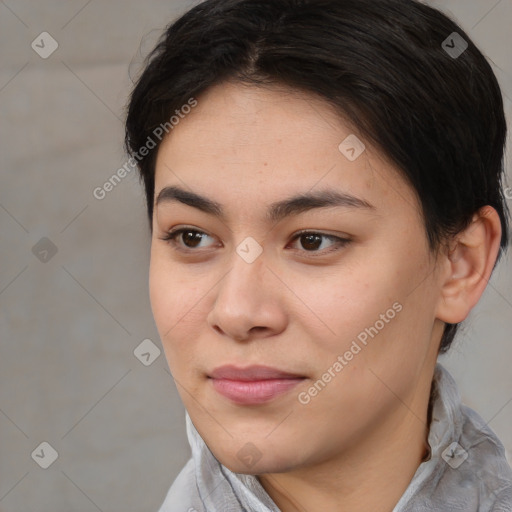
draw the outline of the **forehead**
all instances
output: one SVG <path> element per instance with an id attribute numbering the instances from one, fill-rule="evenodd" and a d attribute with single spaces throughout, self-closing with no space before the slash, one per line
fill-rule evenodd
<path id="1" fill-rule="evenodd" d="M 160 145 L 157 156 L 155 176 L 155 199 L 164 187 L 174 185 L 189 189 L 199 194 L 215 198 L 219 203 L 242 207 L 274 202 L 285 197 L 328 188 L 356 196 L 380 208 L 391 205 L 419 210 L 414 193 L 393 165 L 323 100 L 291 89 L 249 86 L 226 82 L 209 89 L 197 99 L 199 104 L 178 123 Z"/>

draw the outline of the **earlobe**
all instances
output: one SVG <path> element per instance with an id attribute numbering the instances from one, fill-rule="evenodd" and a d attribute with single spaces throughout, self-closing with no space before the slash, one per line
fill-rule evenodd
<path id="1" fill-rule="evenodd" d="M 437 313 L 437 318 L 448 323 L 458 323 L 464 320 L 480 298 L 490 278 L 499 250 L 501 235 L 501 222 L 495 209 L 486 205 L 475 214 L 469 226 L 463 231 L 454 237 L 440 263 L 444 264 L 446 269 L 442 277 L 440 298 Z"/>

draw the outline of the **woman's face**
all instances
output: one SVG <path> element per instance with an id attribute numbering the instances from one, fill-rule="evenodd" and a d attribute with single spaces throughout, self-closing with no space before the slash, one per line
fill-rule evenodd
<path id="1" fill-rule="evenodd" d="M 358 447 L 397 435 L 404 425 L 417 430 L 425 420 L 430 384 L 443 324 L 435 318 L 440 299 L 440 277 L 428 248 L 418 199 L 390 163 L 364 139 L 365 151 L 353 141 L 356 133 L 320 100 L 289 90 L 267 89 L 225 83 L 210 89 L 198 99 L 198 105 L 175 127 L 159 148 L 155 178 L 155 199 L 168 186 L 205 198 L 215 205 L 164 192 L 154 210 L 150 273 L 150 298 L 156 324 L 181 398 L 194 424 L 216 457 L 233 471 L 253 474 L 290 471 L 352 454 Z M 251 373 L 246 368 L 257 365 L 283 372 Z M 215 372 L 225 364 L 240 369 L 238 374 Z M 312 199 L 275 206 L 297 196 L 316 196 Z M 163 240 L 169 231 L 187 228 L 171 240 Z"/>

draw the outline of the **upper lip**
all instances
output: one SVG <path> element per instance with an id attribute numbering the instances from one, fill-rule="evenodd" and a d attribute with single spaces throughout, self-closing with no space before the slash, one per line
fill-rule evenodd
<path id="1" fill-rule="evenodd" d="M 303 378 L 304 376 L 288 372 L 272 367 L 260 365 L 254 365 L 243 368 L 232 365 L 226 365 L 215 368 L 209 375 L 210 378 L 219 379 L 225 379 L 243 381 L 253 381 L 275 379 Z"/>

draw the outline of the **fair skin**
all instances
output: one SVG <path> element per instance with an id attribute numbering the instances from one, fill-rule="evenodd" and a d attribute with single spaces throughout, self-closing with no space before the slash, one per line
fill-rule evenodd
<path id="1" fill-rule="evenodd" d="M 254 474 L 282 512 L 325 510 L 390 512 L 397 503 L 425 455 L 428 434 L 427 415 L 430 388 L 444 323 L 462 322 L 482 294 L 497 255 L 501 231 L 497 212 L 488 206 L 476 214 L 471 225 L 437 255 L 429 250 L 419 203 L 413 191 L 383 154 L 365 140 L 366 149 L 355 161 L 349 161 L 337 147 L 351 133 L 363 138 L 319 99 L 285 89 L 259 88 L 226 83 L 211 88 L 198 99 L 198 105 L 163 141 L 158 151 L 155 175 L 155 199 L 164 187 L 176 186 L 215 201 L 224 209 L 224 219 L 178 201 L 161 201 L 154 210 L 150 273 L 150 298 L 154 317 L 178 391 L 196 428 L 216 458 L 234 472 Z M 208 374 L 225 363 L 243 367 L 254 364 L 272 366 L 304 377 L 295 388 L 261 405 L 237 404 L 216 391 Z M 335 206 L 310 209 L 274 220 L 264 218 L 270 204 L 297 194 L 315 193 L 327 189 L 351 195 L 372 206 Z M 394 305 L 402 306 L 345 366 L 333 376 L 333 363 L 348 350 L 358 335 L 375 324 Z M 255 239 L 263 251 L 250 264 L 236 252 L 237 246 L 248 237 Z M 298 400 L 330 369 L 332 378 L 307 404 Z M 237 454 L 250 441 L 261 457 L 249 467 Z M 177 236 L 173 242 L 161 240 L 172 228 L 192 228 L 200 238 Z M 305 237 L 293 238 L 300 229 L 324 235 L 313 248 Z M 342 244 L 328 236 L 350 239 Z"/>

